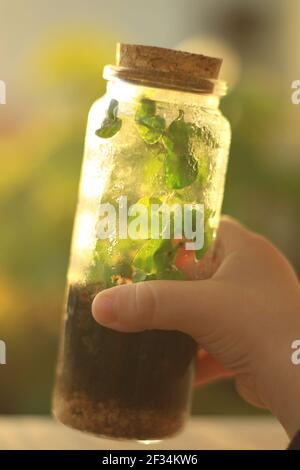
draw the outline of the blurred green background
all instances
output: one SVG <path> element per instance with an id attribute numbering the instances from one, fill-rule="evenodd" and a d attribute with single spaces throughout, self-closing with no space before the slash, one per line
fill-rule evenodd
<path id="1" fill-rule="evenodd" d="M 34 0 L 0 0 L 0 79 L 7 83 L 7 104 L 0 107 L 0 338 L 7 343 L 7 365 L 0 367 L 0 413 L 49 413 L 60 326 L 61 310 L 80 170 L 87 113 L 92 102 L 105 91 L 105 84 L 100 74 L 104 64 L 114 62 L 115 43 L 119 41 L 180 48 L 205 54 L 222 55 L 225 61 L 224 74 L 230 85 L 230 92 L 222 103 L 222 109 L 232 123 L 233 137 L 223 211 L 238 218 L 250 227 L 266 235 L 284 251 L 299 272 L 300 268 L 299 169 L 300 140 L 299 135 L 300 108 L 291 104 L 291 83 L 300 74 L 300 58 L 294 52 L 299 29 L 296 19 L 300 17 L 300 3 L 296 0 L 279 1 L 237 0 L 172 0 L 145 2 L 134 0 L 89 1 L 63 0 L 50 2 Z M 243 402 L 236 393 L 232 381 L 206 386 L 195 393 L 194 413 L 252 413 L 258 411 Z"/>

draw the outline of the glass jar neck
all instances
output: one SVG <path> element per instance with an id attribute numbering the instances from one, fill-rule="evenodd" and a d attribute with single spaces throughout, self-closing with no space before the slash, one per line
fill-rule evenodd
<path id="1" fill-rule="evenodd" d="M 143 96 L 144 96 L 155 101 L 171 103 L 181 106 L 192 106 L 212 109 L 213 110 L 218 110 L 220 101 L 220 96 L 213 94 L 207 94 L 183 91 L 164 88 L 156 88 L 128 82 L 118 78 L 115 78 L 107 82 L 107 94 L 113 98 L 121 102 L 122 101 L 128 102 L 137 101 Z"/>

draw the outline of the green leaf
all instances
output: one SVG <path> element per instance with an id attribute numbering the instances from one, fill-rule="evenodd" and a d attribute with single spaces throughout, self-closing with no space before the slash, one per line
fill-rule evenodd
<path id="1" fill-rule="evenodd" d="M 169 152 L 166 157 L 165 162 L 165 179 L 167 187 L 171 189 L 180 189 L 190 185 L 194 182 L 197 176 L 198 170 L 198 166 L 197 162 L 192 155 L 188 154 L 183 155 L 179 155 L 173 152 Z"/>
<path id="2" fill-rule="evenodd" d="M 166 126 L 165 119 L 156 114 L 156 103 L 149 99 L 143 98 L 140 103 L 135 115 L 135 119 L 137 126 L 139 132 L 143 140 L 148 144 L 153 145 L 157 143 L 161 138 Z"/>
<path id="3" fill-rule="evenodd" d="M 133 261 L 133 265 L 136 269 L 133 278 L 133 282 L 139 282 L 147 280 L 159 279 L 182 280 L 186 278 L 183 272 L 182 272 L 174 265 L 179 245 L 180 244 L 175 245 L 171 240 L 167 239 L 159 240 L 148 240 L 138 252 Z"/>
<path id="4" fill-rule="evenodd" d="M 146 280 L 147 274 L 143 271 L 136 269 L 133 273 L 132 280 L 134 283 L 141 282 Z"/>
<path id="5" fill-rule="evenodd" d="M 133 260 L 133 266 L 139 270 L 147 274 L 153 273 L 156 269 L 154 260 L 154 256 L 155 252 L 160 248 L 161 240 L 147 240 L 139 250 Z"/>
<path id="6" fill-rule="evenodd" d="M 127 279 L 131 278 L 132 274 L 132 268 L 130 263 L 129 260 L 123 259 L 122 259 L 116 263 L 111 269 L 112 275 L 119 276 L 123 278 L 127 278 Z"/>
<path id="7" fill-rule="evenodd" d="M 158 248 L 155 252 L 153 256 L 154 265 L 157 273 L 162 273 L 173 267 L 175 260 L 177 252 L 177 246 L 173 244 L 172 240 L 168 239 L 160 240 L 160 244 Z"/>
<path id="8" fill-rule="evenodd" d="M 98 259 L 94 259 L 93 263 L 90 267 L 88 271 L 86 276 L 87 280 L 87 282 L 92 283 L 99 283 L 101 284 L 103 288 L 107 288 L 112 287 L 113 283 L 112 282 L 111 276 L 112 276 L 111 268 L 108 264 L 104 263 L 100 263 Z"/>
<path id="9" fill-rule="evenodd" d="M 103 138 L 111 138 L 121 129 L 122 123 L 121 119 L 117 118 L 118 108 L 118 101 L 112 99 L 111 101 L 105 117 L 102 123 L 100 128 L 96 132 L 96 136 Z"/>
<path id="10" fill-rule="evenodd" d="M 137 127 L 141 137 L 148 144 L 152 145 L 158 142 L 162 136 L 166 126 L 164 118 L 157 116 L 144 117 L 144 118 L 137 121 Z"/>
<path id="11" fill-rule="evenodd" d="M 181 110 L 179 110 L 179 116 L 171 123 L 166 132 L 166 135 L 163 141 L 168 151 L 179 153 L 183 153 L 187 150 L 189 142 L 189 128 L 187 124 L 184 120 L 184 112 Z"/>
<path id="12" fill-rule="evenodd" d="M 180 189 L 189 185 L 195 181 L 198 173 L 198 163 L 190 152 L 189 147 L 189 125 L 184 120 L 184 113 L 180 109 L 178 118 L 172 122 L 163 137 L 163 143 L 167 151 L 167 154 L 165 160 L 165 178 L 167 187 L 171 189 Z"/>
<path id="13" fill-rule="evenodd" d="M 151 197 L 146 196 L 140 199 L 139 199 L 137 203 L 139 204 L 143 204 L 148 210 L 153 204 L 160 205 L 162 204 L 162 202 L 158 197 L 154 196 L 149 196 Z"/>
<path id="14" fill-rule="evenodd" d="M 156 274 L 152 273 L 153 274 L 146 274 L 145 272 L 138 270 L 137 270 L 133 273 L 132 280 L 134 283 L 146 281 L 152 280 L 156 280 L 157 278 Z"/>
<path id="15" fill-rule="evenodd" d="M 155 116 L 156 112 L 156 105 L 155 101 L 145 98 L 141 99 L 141 100 L 136 112 L 135 119 L 138 121 L 147 117 Z"/>

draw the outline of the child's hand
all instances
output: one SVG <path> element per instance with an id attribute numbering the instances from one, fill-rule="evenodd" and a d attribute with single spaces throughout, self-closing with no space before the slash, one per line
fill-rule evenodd
<path id="1" fill-rule="evenodd" d="M 300 289 L 296 275 L 288 261 L 272 244 L 262 237 L 246 229 L 231 219 L 223 218 L 219 229 L 217 241 L 217 252 L 220 259 L 218 268 L 211 279 L 198 281 L 153 281 L 115 287 L 104 291 L 97 295 L 93 304 L 93 315 L 98 322 L 108 327 L 125 332 L 153 329 L 179 330 L 193 336 L 202 348 L 210 354 L 202 359 L 203 368 L 205 377 L 201 377 L 201 360 L 199 364 L 199 381 L 223 375 L 224 369 L 232 372 L 235 376 L 238 391 L 250 403 L 268 408 L 278 417 L 291 437 L 300 427 L 300 368 L 291 363 L 291 344 L 296 339 L 300 339 Z"/>

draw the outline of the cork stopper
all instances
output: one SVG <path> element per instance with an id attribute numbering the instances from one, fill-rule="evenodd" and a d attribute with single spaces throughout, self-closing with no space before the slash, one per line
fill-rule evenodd
<path id="1" fill-rule="evenodd" d="M 210 57 L 203 55 L 163 48 L 150 46 L 124 44 L 122 43 L 117 45 L 117 54 L 116 69 L 118 69 L 118 76 L 126 80 L 150 86 L 171 88 L 206 93 L 210 93 L 214 91 L 214 85 L 213 81 L 218 79 L 219 74 L 222 63 L 222 59 Z"/>

